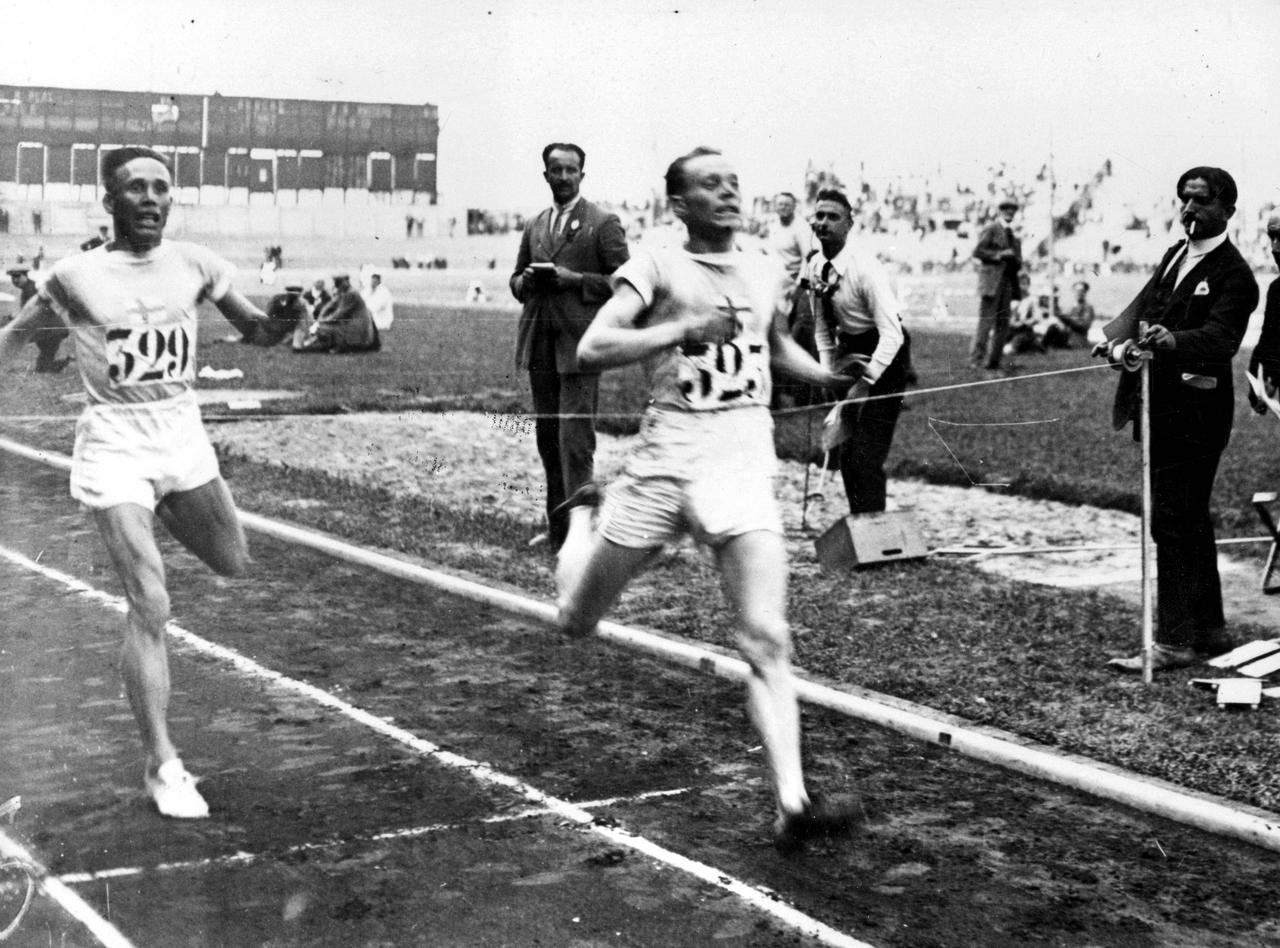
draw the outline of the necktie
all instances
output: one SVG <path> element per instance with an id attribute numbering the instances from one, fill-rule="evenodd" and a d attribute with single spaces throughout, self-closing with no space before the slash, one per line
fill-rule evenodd
<path id="1" fill-rule="evenodd" d="M 828 260 L 824 263 L 821 273 L 821 280 L 823 284 L 823 290 L 821 294 L 821 300 L 822 316 L 825 322 L 833 336 L 837 332 L 838 326 L 832 298 L 834 293 L 835 287 L 831 285 L 834 273 L 832 262 Z"/>
<path id="2" fill-rule="evenodd" d="M 1148 305 L 1146 318 L 1151 322 L 1160 322 L 1168 305 L 1175 288 L 1179 271 L 1185 258 L 1187 250 L 1185 246 L 1175 254 L 1174 258 L 1166 268 L 1152 295 Z"/>
<path id="3" fill-rule="evenodd" d="M 551 236 L 554 238 L 560 235 L 563 222 L 566 215 L 566 208 L 559 208 L 554 219 L 551 230 Z"/>

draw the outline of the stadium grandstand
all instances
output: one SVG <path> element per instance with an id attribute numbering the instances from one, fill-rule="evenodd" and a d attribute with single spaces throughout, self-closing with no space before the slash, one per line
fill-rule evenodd
<path id="1" fill-rule="evenodd" d="M 206 232 L 234 228 L 240 232 L 311 233 L 333 229 L 323 209 L 341 206 L 343 217 L 365 231 L 372 218 L 403 227 L 406 210 L 433 221 L 437 196 L 438 108 L 431 104 L 371 103 L 0 85 L 0 201 L 8 208 L 11 233 L 82 233 L 96 220 L 101 194 L 98 172 L 102 152 L 121 145 L 147 145 L 169 156 L 174 170 L 176 201 L 187 230 Z"/>

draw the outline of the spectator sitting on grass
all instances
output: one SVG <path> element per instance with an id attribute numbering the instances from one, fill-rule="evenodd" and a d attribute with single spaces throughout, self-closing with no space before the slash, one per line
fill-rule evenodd
<path id="1" fill-rule="evenodd" d="M 314 282 L 311 288 L 302 293 L 302 299 L 308 308 L 310 320 L 313 321 L 317 319 L 322 311 L 332 298 L 332 294 L 328 290 L 325 278 L 319 277 Z"/>
<path id="2" fill-rule="evenodd" d="M 1086 299 L 1090 286 L 1086 281 L 1079 281 L 1072 286 L 1076 294 L 1076 303 L 1069 311 L 1060 314 L 1058 320 L 1065 335 L 1061 343 L 1061 348 L 1090 348 L 1091 344 L 1088 338 L 1089 331 L 1096 318 L 1096 313 L 1092 304 Z"/>
<path id="3" fill-rule="evenodd" d="M 351 352 L 376 351 L 380 349 L 380 337 L 369 310 L 360 294 L 352 287 L 349 275 L 344 273 L 334 276 L 335 295 L 318 314 L 311 330 L 311 338 L 297 351 L 306 353 L 317 352 Z"/>
<path id="4" fill-rule="evenodd" d="M 272 347 L 287 338 L 297 339 L 299 332 L 305 335 L 308 321 L 308 310 L 302 299 L 302 286 L 287 286 L 284 292 L 273 296 L 269 302 L 266 312 L 268 319 L 265 323 L 259 324 L 252 339 L 241 334 L 229 335 L 216 340 L 222 342 L 250 343 L 263 347 Z"/>
<path id="5" fill-rule="evenodd" d="M 1019 276 L 1020 298 L 1013 303 L 1005 351 L 1007 355 L 1035 352 L 1040 353 L 1045 351 L 1043 336 L 1045 308 L 1048 302 L 1048 296 L 1037 296 L 1031 293 L 1031 279 L 1029 274 L 1024 271 Z"/>

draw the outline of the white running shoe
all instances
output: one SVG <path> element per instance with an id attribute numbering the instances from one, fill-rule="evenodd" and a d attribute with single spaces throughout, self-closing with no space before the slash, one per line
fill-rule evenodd
<path id="1" fill-rule="evenodd" d="M 154 775 L 147 773 L 145 777 L 145 786 L 161 814 L 168 817 L 183 819 L 203 819 L 209 816 L 208 805 L 196 788 L 196 778 L 187 772 L 180 759 L 174 758 L 161 765 Z"/>

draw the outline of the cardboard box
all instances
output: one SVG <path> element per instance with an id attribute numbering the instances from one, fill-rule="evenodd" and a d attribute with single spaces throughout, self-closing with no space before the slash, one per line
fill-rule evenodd
<path id="1" fill-rule="evenodd" d="M 878 513 L 856 514 L 845 517 L 833 524 L 815 543 L 818 560 L 825 571 L 837 572 L 885 562 L 924 558 L 929 552 L 913 514 L 908 511 L 887 511 Z"/>

